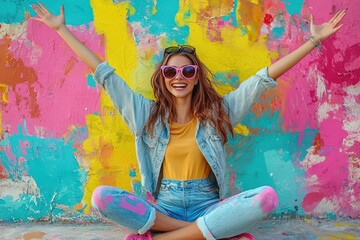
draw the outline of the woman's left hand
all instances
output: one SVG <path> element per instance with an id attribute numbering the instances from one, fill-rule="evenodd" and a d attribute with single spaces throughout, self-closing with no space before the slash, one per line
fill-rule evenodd
<path id="1" fill-rule="evenodd" d="M 346 12 L 347 11 L 343 10 L 335 14 L 329 21 L 324 23 L 320 25 L 314 25 L 313 22 L 313 16 L 311 16 L 310 29 L 311 34 L 316 36 L 317 37 L 322 41 L 326 39 L 333 34 L 339 30 L 343 25 L 343 24 L 338 25 L 344 16 L 345 16 Z"/>

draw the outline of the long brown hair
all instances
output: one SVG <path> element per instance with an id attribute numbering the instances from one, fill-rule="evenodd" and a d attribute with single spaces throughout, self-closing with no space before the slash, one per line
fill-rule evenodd
<path id="1" fill-rule="evenodd" d="M 165 124 L 165 117 L 168 115 L 170 121 L 176 119 L 176 114 L 174 101 L 171 93 L 167 90 L 164 79 L 161 73 L 161 66 L 166 65 L 170 57 L 177 54 L 187 56 L 192 62 L 192 63 L 198 66 L 198 84 L 195 85 L 192 94 L 192 98 L 191 109 L 195 117 L 201 122 L 210 121 L 218 133 L 222 138 L 222 142 L 226 143 L 228 139 L 227 132 L 228 131 L 233 135 L 233 129 L 228 116 L 223 106 L 222 96 L 215 91 L 212 83 L 213 75 L 209 69 L 204 65 L 196 55 L 184 52 L 165 55 L 153 74 L 151 80 L 151 84 L 154 91 L 155 103 L 152 108 L 146 126 L 146 130 L 152 135 L 156 121 L 160 118 L 163 124 Z"/>

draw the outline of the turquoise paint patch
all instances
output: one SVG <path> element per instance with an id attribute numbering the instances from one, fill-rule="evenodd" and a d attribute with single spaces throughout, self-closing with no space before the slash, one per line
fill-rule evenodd
<path id="1" fill-rule="evenodd" d="M 50 206 L 45 202 L 43 198 L 38 198 L 34 199 L 34 197 L 26 194 L 21 194 L 17 200 L 14 200 L 12 196 L 7 196 L 0 200 L 0 221 L 11 222 L 15 222 L 20 220 L 25 222 L 28 221 L 37 220 L 45 216 L 49 215 L 50 211 Z"/>
<path id="2" fill-rule="evenodd" d="M 225 85 L 229 85 L 234 88 L 239 86 L 239 73 L 237 72 L 230 72 L 226 71 L 228 72 L 219 72 L 214 74 L 214 80 L 216 83 L 217 84 Z"/>
<path id="3" fill-rule="evenodd" d="M 288 149 L 280 148 L 279 149 L 275 149 L 264 152 L 263 155 L 266 167 L 267 172 L 273 180 L 278 196 L 280 205 L 277 212 L 281 214 L 286 213 L 287 215 L 304 216 L 305 214 L 301 207 L 301 204 L 305 195 L 305 191 L 301 191 L 300 189 L 304 189 L 303 182 L 303 176 L 306 172 L 296 167 L 292 161 L 292 159 L 296 158 L 297 153 L 291 152 Z M 287 136 L 288 140 L 296 138 L 299 136 Z M 274 141 L 287 141 L 278 138 Z M 299 191 L 293 191 L 297 189 Z"/>
<path id="4" fill-rule="evenodd" d="M 234 6 L 231 12 L 228 16 L 230 18 L 232 18 L 232 20 L 234 27 L 238 27 L 237 19 L 237 15 L 238 1 L 240 0 L 235 0 L 234 2 Z"/>
<path id="5" fill-rule="evenodd" d="M 96 81 L 94 79 L 92 74 L 88 74 L 90 75 L 87 75 L 87 82 L 88 86 L 92 88 L 96 88 Z"/>
<path id="6" fill-rule="evenodd" d="M 304 0 L 282 0 L 280 1 L 284 2 L 285 8 L 286 8 L 288 13 L 292 16 L 295 14 L 300 14 L 303 6 Z"/>
<path id="7" fill-rule="evenodd" d="M 65 5 L 65 16 L 67 24 L 72 25 L 80 25 L 84 24 L 86 25 L 94 20 L 92 9 L 90 5 L 90 1 L 86 0 L 79 0 L 75 1 L 69 0 L 56 1 L 50 0 L 43 0 L 41 1 L 53 14 L 59 14 L 61 5 Z M 5 23 L 9 24 L 20 23 L 25 21 L 25 12 L 30 12 L 30 16 L 34 17 L 36 14 L 29 5 L 38 3 L 40 1 L 32 0 L 6 0 L 2 2 L 2 6 L 0 9 L 0 23 Z"/>
<path id="8" fill-rule="evenodd" d="M 271 32 L 271 33 L 275 39 L 281 39 L 283 36 L 285 32 L 285 28 L 283 27 L 274 27 Z"/>
<path id="9" fill-rule="evenodd" d="M 235 177 L 234 185 L 236 189 L 246 190 L 256 188 L 265 185 L 271 186 L 277 191 L 279 198 L 279 207 L 275 214 L 277 216 L 285 215 L 294 217 L 300 215 L 304 215 L 301 205 L 304 195 L 304 190 L 301 184 L 305 172 L 296 165 L 307 155 L 307 150 L 312 144 L 313 140 L 317 133 L 317 130 L 308 129 L 301 133 L 298 132 L 284 133 L 282 129 L 282 119 L 279 112 L 270 113 L 266 112 L 263 116 L 256 117 L 254 113 L 248 114 L 242 122 L 245 126 L 253 128 L 257 135 L 250 135 L 246 137 L 240 135 L 229 141 L 228 148 L 228 164 Z"/>
<path id="10" fill-rule="evenodd" d="M 236 1 L 238 0 L 234 1 L 234 5 L 232 11 L 227 15 L 222 16 L 222 20 L 224 20 L 224 21 L 229 23 L 233 26 L 236 27 L 238 27 L 238 24 L 236 20 L 237 20 L 236 15 L 236 10 L 238 5 L 238 1 Z"/>
<path id="11" fill-rule="evenodd" d="M 74 156 L 73 142 L 69 141 L 65 142 L 64 139 L 46 139 L 33 136 L 25 136 L 21 134 L 15 134 L 11 136 L 4 136 L 4 140 L 0 142 L 0 146 L 9 148 L 12 156 L 9 156 L 1 150 L 0 154 L 0 158 L 10 177 L 14 181 L 20 181 L 23 175 L 30 176 L 35 182 L 39 192 L 39 196 L 28 194 L 25 192 L 19 195 L 19 199 L 14 200 L 12 196 L 6 196 L 0 204 L 0 219 L 7 221 L 19 221 L 38 220 L 50 214 L 53 216 L 63 213 L 62 209 L 56 208 L 57 205 L 64 205 L 71 209 L 75 205 L 81 202 L 84 191 L 84 183 L 86 179 L 86 173 L 79 165 Z M 21 158 L 25 158 L 26 162 L 17 162 L 15 165 L 13 161 Z M 20 147 L 22 143 L 27 143 L 25 148 Z M 10 209 L 10 211 L 2 211 L 5 209 Z"/>
<path id="12" fill-rule="evenodd" d="M 156 12 L 154 15 L 152 12 L 154 1 L 132 0 L 131 2 L 133 7 L 135 8 L 135 13 L 128 17 L 130 23 L 140 23 L 141 27 L 146 30 L 146 34 L 149 34 L 157 37 L 162 34 L 166 34 L 168 42 L 172 42 L 174 41 L 180 44 L 184 44 L 189 34 L 189 30 L 188 26 L 178 26 L 175 21 L 175 17 L 179 9 L 179 2 L 174 0 L 161 0 L 157 1 L 156 6 Z M 144 33 L 138 33 L 134 33 L 137 46 L 139 43 Z"/>

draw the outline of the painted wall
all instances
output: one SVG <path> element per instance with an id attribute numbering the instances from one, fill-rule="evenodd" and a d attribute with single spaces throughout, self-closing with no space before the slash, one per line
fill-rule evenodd
<path id="1" fill-rule="evenodd" d="M 195 46 L 200 57 L 215 74 L 219 92 L 223 95 L 235 88 L 250 75 L 291 51 L 304 42 L 309 34 L 309 18 L 312 13 L 316 22 L 324 22 L 341 9 L 348 9 L 343 28 L 324 43 L 320 51 L 315 50 L 293 69 L 278 80 L 279 86 L 265 94 L 236 130 L 238 136 L 229 142 L 228 155 L 229 195 L 262 185 L 271 185 L 279 194 L 280 206 L 274 217 L 293 217 L 309 215 L 330 217 L 341 216 L 360 218 L 360 212 L 360 40 L 360 26 L 356 21 L 360 8 L 360 2 L 355 0 L 239 0 L 171 1 L 167 0 L 147 1 L 140 0 L 122 1 L 98 0 L 58 1 L 42 0 L 52 11 L 58 14 L 61 3 L 65 5 L 66 19 L 71 31 L 100 56 L 107 59 L 134 90 L 151 98 L 150 77 L 155 65 L 161 58 L 161 49 L 172 44 L 190 44 Z M 58 35 L 41 23 L 32 19 L 35 13 L 30 8 L 31 0 L 3 1 L 0 13 L 0 221 L 61 220 L 96 220 L 91 209 L 91 194 L 97 185 L 114 185 L 143 195 L 135 157 L 134 139 L 104 92 L 94 81 L 90 71 L 74 54 Z"/>

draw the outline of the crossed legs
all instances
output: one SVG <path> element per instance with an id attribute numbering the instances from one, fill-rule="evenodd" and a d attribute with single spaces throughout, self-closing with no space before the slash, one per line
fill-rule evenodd
<path id="1" fill-rule="evenodd" d="M 118 188 L 105 186 L 101 186 L 94 191 L 92 201 L 93 205 L 99 212 L 103 216 L 117 223 L 122 226 L 132 229 L 142 234 L 150 229 L 163 232 L 153 237 L 154 240 L 169 239 L 190 239 L 194 240 L 199 239 L 219 239 L 234 236 L 246 231 L 271 213 L 277 206 L 278 202 L 276 192 L 270 187 L 262 187 L 243 192 L 216 204 L 207 209 L 202 216 L 197 219 L 196 222 L 188 222 L 172 218 L 157 210 L 155 205 L 139 197 Z"/>

